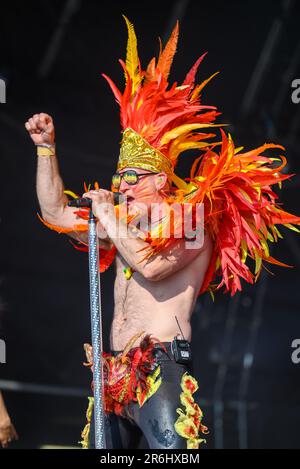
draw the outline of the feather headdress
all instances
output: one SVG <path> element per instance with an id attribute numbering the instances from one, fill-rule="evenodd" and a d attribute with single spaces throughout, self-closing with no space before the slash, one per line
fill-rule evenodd
<path id="1" fill-rule="evenodd" d="M 128 37 L 126 61 L 120 60 L 125 76 L 125 88 L 123 94 L 108 76 L 102 74 L 108 82 L 120 107 L 120 120 L 123 134 L 118 165 L 119 170 L 125 167 L 137 167 L 157 172 L 164 171 L 172 182 L 180 188 L 186 188 L 184 181 L 175 175 L 174 170 L 179 156 L 183 151 L 191 149 L 206 149 L 209 145 L 207 139 L 216 135 L 202 131 L 204 129 L 215 127 L 213 123 L 218 114 L 216 107 L 202 105 L 200 101 L 202 91 L 204 87 L 214 75 L 199 85 L 195 85 L 195 77 L 199 66 L 206 54 L 202 55 L 192 67 L 181 85 L 174 83 L 170 85 L 168 79 L 177 45 L 179 28 L 178 21 L 164 49 L 161 49 L 158 59 L 152 58 L 146 69 L 142 70 L 138 55 L 136 34 L 133 26 L 124 15 L 128 30 Z"/>

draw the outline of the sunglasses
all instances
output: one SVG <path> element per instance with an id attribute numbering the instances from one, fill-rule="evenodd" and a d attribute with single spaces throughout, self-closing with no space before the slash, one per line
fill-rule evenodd
<path id="1" fill-rule="evenodd" d="M 158 173 L 152 173 L 154 172 L 148 173 L 142 173 L 138 174 L 135 170 L 126 170 L 128 171 L 124 171 L 121 175 L 120 173 L 115 173 L 112 177 L 112 185 L 117 189 L 121 186 L 122 177 L 126 183 L 130 185 L 134 185 L 138 183 L 140 178 L 143 177 L 150 176 Z"/>

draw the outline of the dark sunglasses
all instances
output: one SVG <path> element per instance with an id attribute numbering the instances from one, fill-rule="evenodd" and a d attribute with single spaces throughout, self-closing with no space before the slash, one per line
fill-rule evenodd
<path id="1" fill-rule="evenodd" d="M 116 189 L 120 188 L 122 177 L 126 183 L 130 185 L 134 185 L 138 183 L 139 179 L 142 177 L 150 176 L 158 173 L 142 173 L 138 174 L 135 170 L 126 170 L 128 171 L 124 171 L 121 175 L 120 173 L 115 173 L 112 177 L 112 184 Z"/>

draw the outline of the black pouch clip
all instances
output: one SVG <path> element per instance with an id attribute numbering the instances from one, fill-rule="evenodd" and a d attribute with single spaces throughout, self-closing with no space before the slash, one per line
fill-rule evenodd
<path id="1" fill-rule="evenodd" d="M 176 363 L 185 364 L 189 364 L 192 360 L 192 355 L 190 343 L 186 340 L 182 340 L 178 339 L 175 337 L 171 344 L 171 349 Z"/>

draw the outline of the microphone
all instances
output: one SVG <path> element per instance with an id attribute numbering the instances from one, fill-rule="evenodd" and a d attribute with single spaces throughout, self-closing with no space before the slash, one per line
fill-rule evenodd
<path id="1" fill-rule="evenodd" d="M 85 197 L 83 198 L 77 198 L 72 200 L 68 202 L 67 206 L 72 207 L 81 208 L 85 207 L 87 208 L 91 208 L 92 206 L 92 199 Z M 121 193 L 118 192 L 114 192 L 113 195 L 114 201 L 114 205 L 118 205 L 120 203 L 124 200 L 124 198 Z"/>

